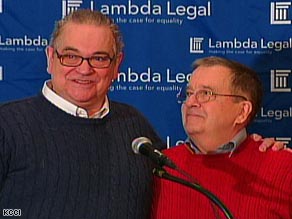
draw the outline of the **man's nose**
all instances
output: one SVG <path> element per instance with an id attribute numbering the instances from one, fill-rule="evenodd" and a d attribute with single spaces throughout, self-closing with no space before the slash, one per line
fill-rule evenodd
<path id="1" fill-rule="evenodd" d="M 87 59 L 83 59 L 83 62 L 76 68 L 78 68 L 78 72 L 82 74 L 90 74 L 93 70 L 93 69 L 89 63 L 89 60 Z"/>
<path id="2" fill-rule="evenodd" d="M 187 98 L 186 99 L 184 103 L 185 105 L 189 107 L 193 106 L 197 106 L 201 104 L 199 103 L 195 94 L 193 94 L 191 95 Z"/>

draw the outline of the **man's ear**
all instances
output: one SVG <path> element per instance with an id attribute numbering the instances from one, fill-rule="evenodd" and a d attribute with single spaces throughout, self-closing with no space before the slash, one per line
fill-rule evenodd
<path id="1" fill-rule="evenodd" d="M 249 101 L 243 101 L 239 103 L 241 108 L 241 110 L 240 110 L 238 115 L 235 121 L 235 124 L 241 124 L 246 123 L 248 119 L 250 114 L 252 111 L 252 103 Z"/>
<path id="2" fill-rule="evenodd" d="M 115 64 L 113 71 L 114 71 L 113 80 L 117 79 L 118 78 L 119 70 L 121 64 L 124 57 L 124 55 L 125 54 L 122 53 L 118 54 L 114 61 L 115 61 L 114 66 Z"/>
<path id="3" fill-rule="evenodd" d="M 51 74 L 51 70 L 52 62 L 54 55 L 53 57 L 54 53 L 54 48 L 51 46 L 47 46 L 45 52 L 46 52 L 47 62 L 47 71 L 50 75 Z"/>

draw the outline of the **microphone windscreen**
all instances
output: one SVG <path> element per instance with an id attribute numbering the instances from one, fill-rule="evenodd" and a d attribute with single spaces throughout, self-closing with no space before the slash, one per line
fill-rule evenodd
<path id="1" fill-rule="evenodd" d="M 145 144 L 149 144 L 152 145 L 152 144 L 151 140 L 145 137 L 139 137 L 135 139 L 132 142 L 132 149 L 134 153 L 139 154 L 140 154 L 140 150 L 139 152 L 141 145 Z"/>

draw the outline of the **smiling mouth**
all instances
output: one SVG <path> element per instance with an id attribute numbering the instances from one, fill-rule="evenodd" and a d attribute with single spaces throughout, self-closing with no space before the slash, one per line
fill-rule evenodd
<path id="1" fill-rule="evenodd" d="M 93 84 L 97 82 L 90 80 L 80 80 L 76 79 L 72 81 L 76 82 L 75 83 L 87 85 L 89 84 Z"/>

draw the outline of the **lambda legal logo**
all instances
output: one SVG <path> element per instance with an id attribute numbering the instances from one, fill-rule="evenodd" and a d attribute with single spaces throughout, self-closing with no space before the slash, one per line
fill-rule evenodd
<path id="1" fill-rule="evenodd" d="M 0 13 L 3 13 L 3 0 L 0 0 Z"/>
<path id="2" fill-rule="evenodd" d="M 275 69 L 277 70 L 272 70 L 270 71 L 271 83 L 271 92 L 291 92 L 291 87 L 289 87 L 289 75 L 291 75 L 291 70 L 287 69 L 288 70 L 283 70 Z"/>
<path id="3" fill-rule="evenodd" d="M 62 16 L 63 18 L 70 13 L 76 10 L 78 10 L 78 8 L 80 8 L 83 3 L 83 0 L 62 0 Z M 93 10 L 94 5 L 94 1 L 90 1 L 90 9 Z"/>
<path id="4" fill-rule="evenodd" d="M 204 39 L 205 38 L 199 37 L 191 37 L 190 40 L 190 53 L 204 53 L 204 51 L 202 47 L 202 46 Z"/>
<path id="5" fill-rule="evenodd" d="M 3 66 L 0 66 L 0 81 L 4 80 L 3 79 Z"/>
<path id="6" fill-rule="evenodd" d="M 289 19 L 289 12 L 292 12 L 289 10 L 291 7 L 291 2 L 271 2 L 270 6 L 270 24 L 275 25 L 282 25 L 291 24 L 291 19 Z"/>
<path id="7" fill-rule="evenodd" d="M 280 141 L 287 145 L 290 145 L 291 139 L 291 137 L 276 137 L 275 139 L 276 141 Z"/>

